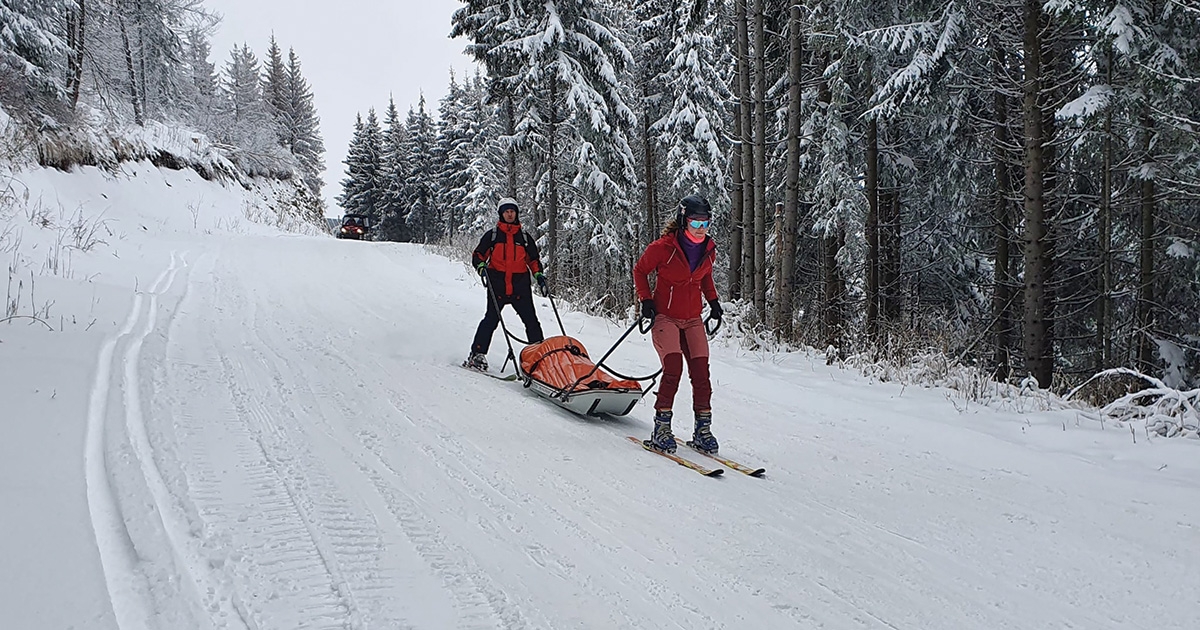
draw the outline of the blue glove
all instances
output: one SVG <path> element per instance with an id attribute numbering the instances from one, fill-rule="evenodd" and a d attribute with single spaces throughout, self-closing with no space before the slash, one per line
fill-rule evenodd
<path id="1" fill-rule="evenodd" d="M 537 282 L 541 292 L 542 296 L 548 296 L 547 281 L 543 272 L 537 272 L 534 274 L 534 278 Z"/>

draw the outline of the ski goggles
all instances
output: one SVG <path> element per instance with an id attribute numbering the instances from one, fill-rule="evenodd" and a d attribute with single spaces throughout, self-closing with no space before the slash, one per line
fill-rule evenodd
<path id="1" fill-rule="evenodd" d="M 695 229 L 699 229 L 708 228 L 711 222 L 710 220 L 697 220 L 693 219 L 688 221 L 689 226 Z"/>

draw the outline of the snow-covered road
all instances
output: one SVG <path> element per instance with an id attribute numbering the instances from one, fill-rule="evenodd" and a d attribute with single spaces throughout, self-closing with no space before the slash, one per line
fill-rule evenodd
<path id="1" fill-rule="evenodd" d="M 715 430 L 729 456 L 768 467 L 768 478 L 704 478 L 630 445 L 622 436 L 649 434 L 649 403 L 623 418 L 587 419 L 569 414 L 519 387 L 458 369 L 483 308 L 483 292 L 465 266 L 413 246 L 257 236 L 173 251 L 150 288 L 137 296 L 123 329 L 100 352 L 91 403 L 88 473 L 89 507 L 119 628 L 791 628 L 1016 629 L 1195 628 L 1200 619 L 1200 493 L 1195 484 L 1195 444 L 1138 444 L 1097 427 L 1062 427 L 1063 413 L 1023 416 L 984 409 L 961 414 L 943 392 L 874 384 L 805 355 L 761 356 L 721 345 L 714 348 Z M 564 326 L 596 353 L 624 332 L 618 324 L 564 310 Z M 633 337 L 610 361 L 637 374 L 657 368 L 648 339 Z M 544 327 L 558 328 L 546 301 L 539 298 Z M 494 368 L 504 361 L 499 332 L 490 357 Z M 690 392 L 684 384 L 677 407 L 685 410 Z"/>

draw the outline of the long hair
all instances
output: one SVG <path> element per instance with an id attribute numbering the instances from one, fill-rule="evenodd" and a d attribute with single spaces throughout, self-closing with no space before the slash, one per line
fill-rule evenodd
<path id="1" fill-rule="evenodd" d="M 678 231 L 681 226 L 678 214 L 676 216 L 670 219 L 663 227 L 660 236 L 664 236 Z"/>

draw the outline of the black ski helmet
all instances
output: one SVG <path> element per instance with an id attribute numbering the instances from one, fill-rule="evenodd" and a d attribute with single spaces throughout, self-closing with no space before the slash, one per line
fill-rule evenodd
<path id="1" fill-rule="evenodd" d="M 708 201 L 701 196 L 696 194 L 692 194 L 681 199 L 679 204 L 678 217 L 681 223 L 693 217 L 701 217 L 708 220 L 711 216 L 711 207 Z"/>
<path id="2" fill-rule="evenodd" d="M 511 209 L 517 212 L 517 217 L 519 221 L 519 208 L 515 199 L 507 197 L 500 199 L 497 206 L 498 216 L 501 221 L 503 220 L 503 214 L 506 209 Z"/>

